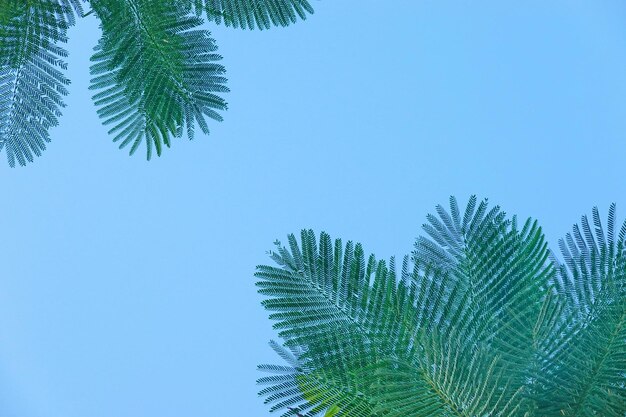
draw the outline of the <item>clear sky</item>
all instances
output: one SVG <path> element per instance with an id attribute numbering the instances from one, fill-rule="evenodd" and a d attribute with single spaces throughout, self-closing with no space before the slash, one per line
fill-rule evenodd
<path id="1" fill-rule="evenodd" d="M 212 27 L 229 73 L 229 109 L 222 124 L 213 123 L 211 135 L 176 141 L 160 158 L 147 163 L 142 152 L 132 157 L 117 149 L 98 120 L 87 89 L 89 57 L 99 34 L 95 18 L 86 18 L 69 32 L 71 97 L 45 154 L 25 168 L 10 169 L 2 160 L 0 174 L 3 183 L 0 252 L 0 410 L 2 417 L 137 417 L 269 416 L 258 395 L 256 364 L 279 361 L 266 344 L 274 334 L 254 288 L 254 266 L 269 262 L 266 255 L 274 240 L 305 227 L 361 242 L 379 257 L 408 254 L 427 214 L 454 193 L 464 203 L 472 193 L 501 205 L 507 213 L 539 219 L 552 246 L 595 204 L 605 213 L 610 203 L 617 202 L 619 219 L 626 217 L 626 4 L 621 0 L 529 0 L 524 2 L 447 0 L 315 1 L 316 14 L 291 28 L 254 33 Z"/>

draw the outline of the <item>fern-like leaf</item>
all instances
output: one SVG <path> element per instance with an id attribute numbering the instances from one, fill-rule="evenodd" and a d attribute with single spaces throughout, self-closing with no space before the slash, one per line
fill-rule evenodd
<path id="1" fill-rule="evenodd" d="M 305 20 L 308 14 L 313 14 L 314 10 L 308 0 L 186 0 L 188 7 L 194 9 L 199 14 L 204 12 L 209 21 L 235 28 L 248 29 L 269 29 L 273 26 L 280 26 L 284 27 L 297 22 L 299 20 Z"/>
<path id="2" fill-rule="evenodd" d="M 602 223 L 597 207 L 592 210 L 592 221 L 583 215 L 580 225 L 575 225 L 572 232 L 559 242 L 565 263 L 561 266 L 557 289 L 568 300 L 561 325 L 552 331 L 551 338 L 561 344 L 554 348 L 541 381 L 545 388 L 541 404 L 541 412 L 569 416 L 595 416 L 624 417 L 626 410 L 626 224 L 625 222 L 616 236 L 615 229 L 615 206 L 611 205 L 606 226 Z"/>
<path id="3" fill-rule="evenodd" d="M 615 207 L 611 205 L 606 229 L 596 208 L 560 243 L 564 264 L 549 251 L 537 222 L 529 220 L 519 225 L 515 216 L 509 218 L 498 208 L 472 197 L 463 213 L 453 197 L 448 211 L 440 206 L 424 226 L 427 236 L 418 239 L 412 259 L 405 257 L 398 275 L 393 258 L 388 264 L 365 255 L 361 245 L 335 243 L 323 232 L 318 242 L 311 231 L 302 231 L 300 242 L 290 235 L 287 248 L 279 244 L 271 256 L 278 266 L 258 266 L 257 272 L 259 292 L 267 297 L 263 303 L 287 347 L 298 350 L 297 366 L 288 369 L 289 383 L 279 376 L 271 377 L 272 387 L 261 392 L 272 406 L 271 411 L 283 410 L 283 415 L 368 417 L 441 416 L 575 417 L 590 416 L 624 417 L 626 413 L 626 222 L 617 233 L 615 226 Z M 286 369 L 275 366 L 265 370 L 284 373 Z"/>
<path id="4" fill-rule="evenodd" d="M 16 0 L 1 3 L 0 8 L 0 97 L 0 150 L 4 149 L 10 166 L 15 166 L 16 162 L 22 165 L 33 161 L 34 156 L 40 156 L 50 139 L 48 129 L 58 124 L 58 119 L 61 115 L 60 109 L 65 106 L 62 97 L 68 94 L 66 87 L 70 82 L 61 71 L 67 69 L 64 60 L 67 56 L 67 52 L 57 44 L 67 42 L 66 34 L 67 29 L 74 21 L 73 10 L 80 10 L 80 5 L 76 2 L 45 0 Z"/>
<path id="5" fill-rule="evenodd" d="M 93 98 L 104 124 L 113 126 L 108 132 L 115 135 L 112 141 L 120 143 L 120 149 L 130 144 L 130 154 L 134 153 L 142 142 L 146 143 L 147 159 L 151 158 L 154 149 L 160 157 L 163 145 L 170 147 L 172 137 L 179 137 L 186 133 L 189 138 L 193 139 L 196 122 L 205 134 L 210 133 L 206 118 L 220 121 L 223 117 L 217 112 L 227 108 L 226 102 L 215 93 L 228 92 L 223 66 L 217 63 L 222 57 L 215 52 L 217 48 L 208 31 L 198 28 L 202 23 L 200 18 L 188 15 L 173 2 L 166 0 L 101 0 L 91 4 L 101 21 L 103 35 L 92 58 L 93 63 L 91 70 L 93 77 L 90 88 L 99 91 Z"/>
<path id="6" fill-rule="evenodd" d="M 297 404 L 311 416 L 324 411 L 347 416 L 456 416 L 493 415 L 512 416 L 531 407 L 521 393 L 527 388 L 524 376 L 534 359 L 533 326 L 539 318 L 551 271 L 547 251 L 540 229 L 530 220 L 518 231 L 515 219 L 509 220 L 496 208 L 490 210 L 482 202 L 475 211 L 471 200 L 466 215 L 467 228 L 459 227 L 457 243 L 452 242 L 452 236 L 433 233 L 434 239 L 459 247 L 452 255 L 446 255 L 448 245 L 440 247 L 436 258 L 418 248 L 412 261 L 406 257 L 398 276 L 393 258 L 388 264 L 365 256 L 361 245 L 335 243 L 323 232 L 318 243 L 311 231 L 303 231 L 299 244 L 293 235 L 289 237 L 289 249 L 280 246 L 271 256 L 281 267 L 259 266 L 257 272 L 259 292 L 269 297 L 263 304 L 277 322 L 275 327 L 288 346 L 302 349 L 303 371 L 301 390 L 308 404 Z M 432 217 L 432 222 L 443 234 L 444 228 Z M 448 216 L 442 209 L 441 214 L 445 220 L 458 215 Z M 277 403 L 273 410 L 289 404 Z M 449 258 L 443 265 L 439 261 L 445 256 Z M 428 247 L 435 251 L 437 242 Z"/>

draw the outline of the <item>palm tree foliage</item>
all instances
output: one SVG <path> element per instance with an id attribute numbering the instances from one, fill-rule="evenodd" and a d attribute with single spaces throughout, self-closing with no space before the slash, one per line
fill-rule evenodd
<path id="1" fill-rule="evenodd" d="M 500 208 L 472 197 L 462 212 L 453 197 L 448 211 L 439 205 L 423 227 L 426 235 L 418 238 L 411 257 L 386 262 L 366 254 L 361 244 L 332 240 L 329 234 L 303 230 L 299 241 L 290 234 L 286 248 L 277 241 L 275 250 L 269 254 L 277 266 L 257 266 L 259 292 L 267 298 L 263 302 L 285 345 L 272 344 L 275 350 L 287 361 L 287 365 L 264 365 L 259 368 L 271 374 L 257 381 L 264 387 L 260 393 L 274 411 L 281 411 L 283 416 L 295 415 L 415 417 L 420 416 L 626 416 L 626 222 L 616 234 L 615 205 L 610 208 L 606 226 L 596 210 L 560 242 L 562 262 L 549 250 L 539 225 L 530 219 L 522 223 L 514 216 L 509 218 Z"/>
<path id="2" fill-rule="evenodd" d="M 131 155 L 145 142 L 147 160 L 153 155 L 153 149 L 160 156 L 164 145 L 171 146 L 172 138 L 184 136 L 193 139 L 196 125 L 206 134 L 210 131 L 207 119 L 222 120 L 221 112 L 228 108 L 222 94 L 229 92 L 215 41 L 203 26 L 203 16 L 210 22 L 243 29 L 268 29 L 273 26 L 285 26 L 305 19 L 313 10 L 308 0 L 85 0 L 12 0 L 0 1 L 0 150 L 5 149 L 10 166 L 24 165 L 40 155 L 50 140 L 49 128 L 57 125 L 69 81 L 65 75 L 67 51 L 61 46 L 67 42 L 67 30 L 76 23 L 76 18 L 86 16 L 83 2 L 99 20 L 102 36 L 95 48 L 91 66 L 93 99 L 101 119 L 121 149 L 128 146 Z"/>

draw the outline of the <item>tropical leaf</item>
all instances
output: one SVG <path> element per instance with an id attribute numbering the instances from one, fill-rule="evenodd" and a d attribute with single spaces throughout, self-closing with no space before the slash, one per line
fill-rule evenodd
<path id="1" fill-rule="evenodd" d="M 62 97 L 68 94 L 66 87 L 69 83 L 62 70 L 67 69 L 64 60 L 68 53 L 58 45 L 67 41 L 66 33 L 69 26 L 74 23 L 73 10 L 80 10 L 80 5 L 76 2 L 44 0 L 13 0 L 0 4 L 0 89 L 0 150 L 5 149 L 9 165 L 14 167 L 17 161 L 21 166 L 33 161 L 34 156 L 40 156 L 50 138 L 48 129 L 58 124 L 58 119 L 61 115 L 60 109 L 65 106 Z"/>
<path id="2" fill-rule="evenodd" d="M 217 47 L 209 32 L 201 27 L 203 14 L 212 22 L 234 27 L 267 29 L 273 26 L 285 26 L 307 17 L 313 10 L 308 0 L 86 0 L 91 9 L 84 13 L 81 0 L 2 0 L 0 4 L 0 151 L 5 148 L 10 166 L 25 164 L 42 153 L 50 139 L 48 129 L 57 125 L 69 81 L 64 75 L 66 52 L 60 45 L 67 42 L 67 30 L 77 19 L 94 13 L 99 20 L 102 34 L 93 56 L 91 89 L 96 91 L 93 99 L 101 119 L 120 148 L 129 147 L 131 155 L 145 142 L 148 160 L 155 153 L 160 156 L 164 146 L 171 147 L 172 138 L 186 136 L 192 140 L 197 125 L 205 135 L 209 133 L 208 119 L 220 121 L 227 106 L 222 94 L 227 92 L 225 73 Z"/>
<path id="3" fill-rule="evenodd" d="M 261 391 L 261 395 L 266 396 L 266 404 L 278 403 L 280 408 L 300 403 L 305 403 L 306 401 L 301 392 L 299 379 L 304 375 L 302 372 L 302 363 L 299 357 L 300 351 L 294 348 L 288 349 L 271 340 L 270 345 L 279 356 L 288 363 L 288 366 L 280 365 L 260 365 L 258 369 L 263 372 L 271 373 L 272 375 L 263 377 L 257 380 L 257 384 L 265 387 Z M 288 411 L 284 416 L 292 415 L 292 411 Z"/>
<path id="4" fill-rule="evenodd" d="M 412 258 L 405 257 L 398 275 L 393 257 L 388 263 L 366 256 L 360 244 L 334 242 L 323 232 L 317 241 L 312 231 L 303 231 L 299 242 L 290 234 L 287 248 L 279 244 L 271 256 L 278 266 L 257 266 L 259 292 L 268 298 L 262 302 L 286 346 L 300 352 L 288 386 L 277 384 L 261 393 L 272 405 L 271 411 L 283 410 L 283 415 L 372 417 L 437 416 L 626 416 L 626 349 L 625 312 L 626 294 L 624 248 L 626 225 L 615 235 L 614 207 L 610 209 L 608 232 L 603 231 L 596 208 L 593 213 L 595 234 L 584 217 L 581 232 L 576 228 L 562 245 L 565 262 L 562 266 L 548 248 L 538 223 L 529 219 L 519 225 L 517 219 L 472 197 L 462 215 L 456 200 L 451 198 L 449 211 L 440 206 L 424 226 L 427 236 L 418 238 Z"/>
<path id="5" fill-rule="evenodd" d="M 220 24 L 236 28 L 249 29 L 268 29 L 274 26 L 287 26 L 296 22 L 300 19 L 305 20 L 308 14 L 314 14 L 313 8 L 308 0 L 186 0 L 188 5 L 194 9 L 199 14 L 204 12 L 208 20 Z"/>
<path id="6" fill-rule="evenodd" d="M 427 215 L 428 223 L 423 226 L 428 236 L 418 238 L 414 255 L 416 259 L 451 274 L 455 283 L 460 286 L 459 310 L 454 313 L 455 320 L 446 320 L 446 327 L 437 328 L 439 332 L 458 332 L 466 345 L 486 347 L 507 366 L 507 373 L 511 380 L 509 385 L 510 395 L 525 387 L 530 369 L 537 366 L 538 355 L 536 330 L 548 289 L 554 277 L 555 269 L 541 231 L 536 221 L 527 220 L 519 231 L 516 216 L 508 220 L 498 205 L 490 209 L 486 200 L 477 204 L 476 198 L 472 196 L 462 217 L 455 199 L 451 197 L 449 214 L 441 205 L 437 207 L 438 216 Z"/>
<path id="7" fill-rule="evenodd" d="M 582 217 L 580 225 L 575 225 L 571 234 L 567 234 L 559 243 L 564 260 L 557 283 L 558 289 L 568 300 L 562 325 L 552 332 L 553 339 L 558 340 L 564 332 L 568 337 L 560 341 L 559 349 L 554 348 L 541 382 L 545 389 L 541 398 L 541 412 L 554 415 L 573 416 L 595 416 L 624 417 L 626 413 L 626 255 L 625 250 L 626 222 L 616 236 L 615 204 L 609 210 L 607 229 L 603 226 L 597 207 L 592 210 L 592 225 L 586 216 Z"/>
<path id="8" fill-rule="evenodd" d="M 102 23 L 103 35 L 92 58 L 93 63 L 91 70 L 93 77 L 90 88 L 99 91 L 93 98 L 104 124 L 112 126 L 108 133 L 115 135 L 112 141 L 120 143 L 120 149 L 130 144 L 130 154 L 134 153 L 142 142 L 146 142 L 147 158 L 151 159 L 153 147 L 160 157 L 163 145 L 170 147 L 172 137 L 181 137 L 185 131 L 189 138 L 193 139 L 196 122 L 205 134 L 210 133 L 206 118 L 221 121 L 222 117 L 217 111 L 227 109 L 226 102 L 215 93 L 227 92 L 224 66 L 217 63 L 222 57 L 216 53 L 216 46 L 208 31 L 198 28 L 202 23 L 201 19 L 184 13 L 170 0 L 101 0 L 91 4 Z"/>

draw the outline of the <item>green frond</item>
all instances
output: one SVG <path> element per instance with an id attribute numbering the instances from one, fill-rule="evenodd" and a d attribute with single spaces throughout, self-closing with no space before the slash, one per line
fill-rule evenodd
<path id="1" fill-rule="evenodd" d="M 50 139 L 48 131 L 50 127 L 58 125 L 58 119 L 61 115 L 60 109 L 65 106 L 62 97 L 68 94 L 66 87 L 70 82 L 61 71 L 67 69 L 64 60 L 68 53 L 57 44 L 67 42 L 66 34 L 68 26 L 74 22 L 70 3 L 66 1 L 40 0 L 20 0 L 4 2 L 0 5 L 0 87 L 0 150 L 4 149 L 10 166 L 15 166 L 16 162 L 22 165 L 33 161 L 34 156 L 40 156 Z"/>
<path id="2" fill-rule="evenodd" d="M 76 23 L 76 18 L 96 13 L 103 33 L 93 56 L 91 89 L 96 91 L 93 99 L 103 123 L 110 126 L 109 132 L 120 148 L 129 147 L 132 155 L 144 141 L 148 160 L 154 152 L 160 156 L 164 146 L 170 147 L 173 138 L 185 135 L 192 140 L 197 125 L 205 135 L 209 133 L 209 119 L 220 121 L 227 105 L 221 94 L 229 92 L 216 45 L 209 32 L 201 28 L 203 13 L 211 22 L 247 29 L 267 29 L 273 26 L 285 26 L 307 17 L 313 10 L 308 0 L 136 0 L 4 0 L 0 4 L 0 149 L 5 149 L 10 165 L 24 164 L 42 153 L 49 139 L 48 128 L 57 125 L 69 81 L 63 74 L 67 52 L 58 45 L 67 41 L 67 29 Z M 87 2 L 91 9 L 85 14 L 82 2 Z"/>
<path id="3" fill-rule="evenodd" d="M 287 26 L 296 22 L 300 19 L 305 20 L 308 14 L 314 14 L 313 8 L 308 0 L 185 0 L 188 7 L 194 9 L 197 14 L 204 12 L 208 21 L 236 28 L 249 29 L 269 29 L 273 26 Z"/>
<path id="4" fill-rule="evenodd" d="M 408 257 L 403 260 L 401 273 L 397 276 L 394 258 L 388 264 L 366 256 L 360 244 L 333 242 L 327 234 L 322 233 L 318 244 L 312 231 L 303 231 L 299 244 L 293 235 L 289 236 L 289 249 L 280 246 L 270 255 L 281 267 L 258 266 L 257 272 L 259 292 L 268 297 L 263 303 L 286 345 L 302 349 L 303 370 L 312 385 L 302 391 L 311 404 L 311 415 L 331 408 L 343 416 L 431 415 L 457 416 L 480 410 L 488 415 L 498 407 L 502 415 L 512 415 L 529 407 L 521 394 L 527 382 L 522 375 L 534 362 L 533 326 L 539 316 L 551 271 L 547 252 L 540 229 L 530 221 L 517 231 L 515 220 L 507 221 L 498 208 L 488 211 L 486 204 L 480 204 L 476 213 L 470 212 L 465 228 L 459 228 L 464 239 L 457 256 L 448 255 L 445 268 L 419 251 L 420 243 L 411 263 Z M 500 263 L 495 256 L 505 254 L 506 261 Z M 382 378 L 387 372 L 399 378 Z M 407 378 L 399 376 L 402 368 Z M 442 345 L 448 353 L 441 355 Z M 438 254 L 445 255 L 445 246 Z"/>
<path id="5" fill-rule="evenodd" d="M 471 197 L 462 219 L 455 199 L 451 197 L 449 214 L 442 206 L 437 207 L 438 216 L 429 215 L 424 229 L 429 236 L 418 238 L 414 254 L 416 260 L 451 274 L 456 285 L 454 297 L 458 300 L 443 317 L 448 326 L 440 327 L 439 331 L 458 332 L 467 345 L 488 348 L 492 355 L 501 358 L 507 365 L 507 374 L 512 380 L 509 386 L 510 395 L 527 386 L 529 370 L 537 367 L 539 340 L 536 327 L 555 271 L 542 233 L 536 222 L 528 219 L 519 230 L 516 217 L 508 219 L 499 207 L 488 208 L 486 200 L 477 204 L 476 197 Z"/>
<path id="6" fill-rule="evenodd" d="M 66 34 L 67 29 L 75 24 L 76 15 L 82 15 L 82 6 L 78 0 L 6 0 L 0 3 L 0 59 L 0 65 L 6 65 L 17 66 L 26 55 L 36 53 L 39 48 L 45 49 L 49 43 L 67 42 Z"/>
<path id="7" fill-rule="evenodd" d="M 449 211 L 440 206 L 424 227 L 428 236 L 418 238 L 412 258 L 405 257 L 397 274 L 394 258 L 387 263 L 366 255 L 361 245 L 332 240 L 323 232 L 317 241 L 312 231 L 303 231 L 299 241 L 290 234 L 286 248 L 277 243 L 277 250 L 270 254 L 277 266 L 257 266 L 258 291 L 267 297 L 263 303 L 287 347 L 299 352 L 289 371 L 289 378 L 273 376 L 271 388 L 261 392 L 272 406 L 272 411 L 283 410 L 283 417 L 297 413 L 308 416 L 392 417 L 415 416 L 498 416 L 521 417 L 603 416 L 622 417 L 626 416 L 626 222 L 615 231 L 615 207 L 611 205 L 606 229 L 594 208 L 591 222 L 585 217 L 560 244 L 564 261 L 562 265 L 549 250 L 539 226 L 531 219 L 519 224 L 516 218 L 471 197 L 463 214 L 452 197 Z M 266 369 L 284 373 L 286 369 L 275 367 Z"/>
<path id="8" fill-rule="evenodd" d="M 412 317 L 405 311 L 399 316 L 389 313 L 395 309 L 386 309 L 399 301 L 394 272 L 390 272 L 384 261 L 377 262 L 373 256 L 366 257 L 361 245 L 348 242 L 344 247 L 339 239 L 333 243 L 329 235 L 322 233 L 318 243 L 312 231 L 302 231 L 300 245 L 293 234 L 289 236 L 289 250 L 277 243 L 277 251 L 270 255 L 283 268 L 259 266 L 257 272 L 259 292 L 270 297 L 262 304 L 273 313 L 269 316 L 277 322 L 275 327 L 288 346 L 301 348 L 305 367 L 315 369 L 319 378 L 335 381 L 336 389 L 327 393 L 330 397 L 326 398 L 315 392 L 315 387 L 307 388 L 307 396 L 319 403 L 313 404 L 314 412 L 322 411 L 318 407 L 332 407 L 336 401 L 343 415 L 353 409 L 371 409 L 363 404 L 363 396 L 354 391 L 354 384 L 345 381 L 345 372 L 332 372 L 337 369 L 353 369 L 358 357 L 349 355 L 359 339 L 364 347 L 370 343 L 386 344 L 380 348 L 387 352 L 402 352 L 406 355 L 410 350 L 412 326 L 404 326 L 404 320 L 411 321 Z M 389 345 L 388 332 L 394 332 L 405 344 Z M 349 346 L 334 338 L 338 333 Z M 273 409 L 277 409 L 291 404 L 278 403 Z M 324 373 L 323 369 L 330 369 L 330 373 Z M 399 293 L 404 296 L 406 290 Z"/>
<path id="9" fill-rule="evenodd" d="M 62 16 L 69 26 L 73 26 L 75 23 L 77 17 L 82 17 L 84 13 L 82 5 L 81 0 L 54 0 L 58 5 L 61 11 Z"/>
<path id="10" fill-rule="evenodd" d="M 289 407 L 294 408 L 306 406 L 307 402 L 301 392 L 299 379 L 303 375 L 302 370 L 302 363 L 299 356 L 302 352 L 294 348 L 289 349 L 280 345 L 274 341 L 270 341 L 270 345 L 279 356 L 288 363 L 288 366 L 274 365 L 261 365 L 257 368 L 263 372 L 270 373 L 271 375 L 257 379 L 257 384 L 263 387 L 258 394 L 266 398 L 265 403 L 273 405 L 272 410 Z M 288 410 L 282 415 L 285 417 L 295 414 Z"/>
<path id="11" fill-rule="evenodd" d="M 555 286 L 567 301 L 563 314 L 562 324 L 551 333 L 552 340 L 558 341 L 559 346 L 552 349 L 552 354 L 546 364 L 541 383 L 545 388 L 541 403 L 541 411 L 552 415 L 575 416 L 589 416 L 596 415 L 622 417 L 626 414 L 626 255 L 625 250 L 626 222 L 622 225 L 619 235 L 615 234 L 615 206 L 611 205 L 606 230 L 602 224 L 597 207 L 592 210 L 593 226 L 586 216 L 582 217 L 580 225 L 575 225 L 572 232 L 559 242 L 564 262 Z"/>
<path id="12" fill-rule="evenodd" d="M 91 4 L 100 19 L 103 35 L 93 56 L 91 89 L 100 91 L 92 97 L 104 124 L 112 126 L 108 133 L 115 135 L 112 141 L 120 143 L 120 149 L 130 145 L 130 154 L 134 153 L 142 142 L 146 143 L 147 159 L 151 158 L 153 147 L 160 157 L 163 145 L 170 147 L 172 137 L 181 137 L 186 132 L 189 139 L 193 139 L 196 122 L 205 134 L 210 133 L 206 118 L 222 121 L 219 111 L 227 109 L 226 102 L 216 94 L 228 92 L 223 66 L 217 63 L 222 57 L 216 53 L 217 48 L 208 31 L 198 28 L 202 23 L 200 18 L 188 15 L 169 0 L 101 0 Z"/>

